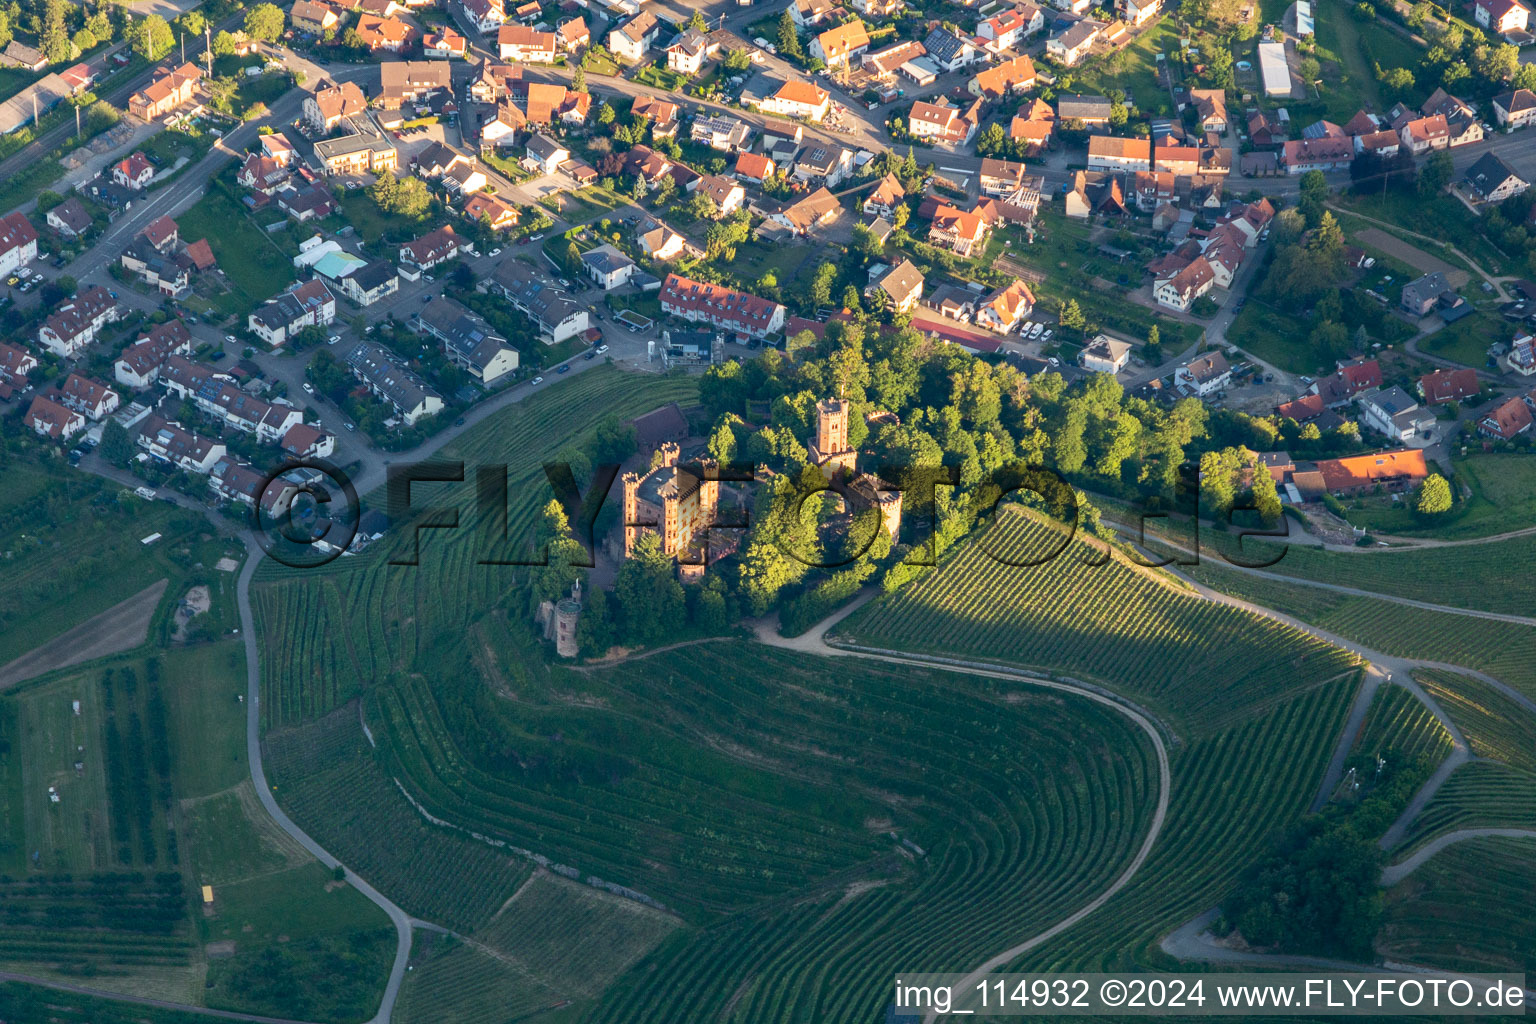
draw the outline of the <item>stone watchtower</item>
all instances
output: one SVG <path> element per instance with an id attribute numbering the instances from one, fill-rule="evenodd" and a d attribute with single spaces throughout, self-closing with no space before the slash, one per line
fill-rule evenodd
<path id="1" fill-rule="evenodd" d="M 821 400 L 816 407 L 818 419 L 816 438 L 809 454 L 813 462 L 829 477 L 841 468 L 851 472 L 855 468 L 857 454 L 848 444 L 848 424 L 852 405 L 843 398 Z"/>
<path id="2" fill-rule="evenodd" d="M 554 639 L 557 655 L 562 658 L 575 658 L 580 651 L 576 633 L 582 607 L 581 600 L 581 585 L 578 579 L 573 583 L 571 595 L 557 602 L 554 609 L 553 624 Z"/>

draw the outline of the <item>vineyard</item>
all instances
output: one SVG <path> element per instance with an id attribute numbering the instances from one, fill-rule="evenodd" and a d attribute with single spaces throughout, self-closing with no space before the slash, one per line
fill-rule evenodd
<path id="1" fill-rule="evenodd" d="M 1531 828 L 1536 821 L 1536 773 L 1493 762 L 1474 761 L 1463 765 L 1454 772 L 1412 824 L 1402 854 L 1438 835 L 1465 828 L 1498 827 Z"/>
<path id="2" fill-rule="evenodd" d="M 1438 765 L 1452 750 L 1451 736 L 1432 712 L 1410 692 L 1398 686 L 1384 686 L 1378 689 L 1353 750 L 1369 764 L 1379 757 L 1397 762 L 1419 762 Z"/>
<path id="3" fill-rule="evenodd" d="M 1453 719 L 1464 734 L 1474 756 L 1500 762 L 1511 767 L 1536 774 L 1536 744 L 1531 740 L 1536 734 L 1536 720 L 1530 712 L 1481 680 L 1464 675 L 1434 670 L 1420 669 L 1414 673 L 1425 689 Z"/>
<path id="4" fill-rule="evenodd" d="M 1455 970 L 1536 972 L 1536 920 L 1530 915 L 1530 894 L 1536 890 L 1536 840 L 1487 837 L 1456 842 L 1434 856 L 1389 892 L 1378 947 L 1388 958 Z"/>
<path id="5" fill-rule="evenodd" d="M 1389 594 L 1442 605 L 1528 616 L 1536 605 L 1536 581 L 1528 570 L 1536 561 L 1536 536 L 1528 536 L 1471 545 L 1426 548 L 1374 549 L 1368 553 L 1331 552 L 1308 546 L 1289 546 L 1272 571 L 1313 581 L 1331 583 L 1375 593 Z"/>
<path id="6" fill-rule="evenodd" d="M 958 968 L 1061 917 L 1106 888 L 1143 839 L 1157 788 L 1152 750 L 1133 724 L 1108 709 L 1003 683 L 981 683 L 945 673 L 820 661 L 728 642 L 696 645 L 590 676 L 565 671 L 525 682 L 488 727 L 525 769 L 483 770 L 457 747 L 444 716 L 460 714 L 444 681 L 402 680 L 373 692 L 369 718 L 388 761 L 432 814 L 549 858 L 552 871 L 623 885 L 680 912 L 698 927 L 665 946 L 619 984 L 624 994 L 606 1002 L 598 1019 L 698 1019 L 718 1012 L 754 973 L 763 980 L 739 998 L 741 1019 L 867 1019 L 880 1007 L 892 970 Z M 698 1004 L 691 1010 L 660 994 L 681 991 Z M 475 937 L 496 935 L 494 921 Z"/>
<path id="7" fill-rule="evenodd" d="M 1062 540 L 1040 519 L 1016 509 L 1003 512 L 984 535 L 936 572 L 887 599 L 869 604 L 840 628 L 860 643 L 947 655 L 975 655 L 1091 679 L 1153 707 L 1174 723 L 1176 731 L 1214 732 L 1351 668 L 1351 655 L 1298 631 L 1236 608 L 1203 600 L 1151 571 L 1139 571 L 1118 558 L 1100 568 L 1082 564 L 1100 555 L 1087 541 L 1074 540 L 1056 557 L 1038 566 L 1016 567 L 1060 546 Z"/>
<path id="8" fill-rule="evenodd" d="M 679 926 L 677 919 L 620 897 L 608 895 L 543 871 L 533 875 L 476 938 L 474 945 L 450 943 L 414 969 L 401 993 L 401 1020 L 409 1024 L 450 1019 L 460 1024 L 494 1024 L 568 1000 L 586 1004 Z"/>
<path id="9" fill-rule="evenodd" d="M 486 922 L 528 873 L 528 866 L 479 842 L 428 825 L 373 760 L 359 723 L 355 705 L 313 723 L 268 734 L 263 753 L 268 775 L 285 810 L 323 846 L 413 914 L 457 930 L 471 930 Z"/>
<path id="10" fill-rule="evenodd" d="M 411 525 L 397 521 L 390 536 L 361 556 L 337 560 L 318 570 L 295 570 L 264 562 L 253 588 L 253 606 L 261 639 L 264 729 L 315 719 L 357 697 L 367 685 L 408 669 L 443 645 L 454 645 L 462 627 L 495 606 L 512 581 L 513 567 L 482 563 L 490 554 L 505 556 L 529 531 L 541 506 L 553 495 L 541 465 L 586 444 L 595 425 L 610 413 L 625 419 L 672 401 L 690 402 L 697 393 L 695 380 L 626 373 L 606 367 L 581 374 L 554 391 L 540 392 L 494 416 L 444 450 L 440 459 L 465 461 L 465 483 L 415 487 L 417 504 L 459 508 L 461 525 L 457 531 L 424 530 L 420 540 L 420 566 L 387 564 L 411 556 L 417 540 Z M 507 465 L 508 507 L 505 535 L 512 543 L 488 543 L 476 511 L 476 476 L 480 466 Z"/>
<path id="11" fill-rule="evenodd" d="M 1473 620 L 1463 616 L 1410 607 L 1378 599 L 1339 594 L 1300 583 L 1292 584 L 1206 564 L 1187 573 L 1208 587 L 1267 606 L 1383 653 L 1463 665 L 1485 671 L 1508 685 L 1536 698 L 1536 628 L 1494 620 Z"/>

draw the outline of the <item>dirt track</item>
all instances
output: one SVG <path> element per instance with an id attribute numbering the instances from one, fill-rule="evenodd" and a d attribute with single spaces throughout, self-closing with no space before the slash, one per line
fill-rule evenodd
<path id="1" fill-rule="evenodd" d="M 1356 239 L 1379 250 L 1425 274 L 1442 271 L 1451 285 L 1457 289 L 1464 287 L 1471 277 L 1468 272 L 1401 239 L 1379 228 L 1366 228 L 1355 233 Z"/>
<path id="2" fill-rule="evenodd" d="M 162 579 L 122 602 L 57 636 L 25 654 L 0 667 L 0 690 L 51 671 L 136 647 L 146 639 L 149 623 L 168 584 L 167 580 Z"/>

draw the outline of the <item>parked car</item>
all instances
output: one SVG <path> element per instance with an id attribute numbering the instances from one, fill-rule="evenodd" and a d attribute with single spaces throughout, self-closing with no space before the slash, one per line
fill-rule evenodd
<path id="1" fill-rule="evenodd" d="M 498 247 L 491 249 L 488 255 L 491 257 L 495 257 L 501 255 L 502 249 Z"/>
<path id="2" fill-rule="evenodd" d="M 312 384 L 306 381 L 301 384 L 303 390 L 308 394 L 312 395 L 315 393 Z"/>
<path id="3" fill-rule="evenodd" d="M 543 383 L 543 376 L 537 376 L 530 381 L 530 386 L 536 386 Z"/>
<path id="4" fill-rule="evenodd" d="M 609 349 L 609 345 L 605 343 L 598 346 L 594 351 L 599 355 L 607 353 Z"/>
<path id="5" fill-rule="evenodd" d="M 224 337 L 225 342 L 233 344 L 237 343 L 237 340 L 234 335 L 230 334 L 226 334 Z"/>
<path id="6" fill-rule="evenodd" d="M 595 359 L 597 352 L 589 350 L 588 352 L 584 354 L 583 358 L 589 361 Z"/>
<path id="7" fill-rule="evenodd" d="M 566 364 L 561 364 L 556 370 L 556 374 L 564 374 L 570 371 L 571 367 L 568 363 Z"/>
<path id="8" fill-rule="evenodd" d="M 339 335 L 333 335 L 328 336 L 328 345 L 335 345 L 341 340 Z"/>

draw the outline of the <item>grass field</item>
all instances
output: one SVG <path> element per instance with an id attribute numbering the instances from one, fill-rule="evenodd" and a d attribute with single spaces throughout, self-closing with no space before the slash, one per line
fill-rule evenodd
<path id="1" fill-rule="evenodd" d="M 1468 539 L 1493 535 L 1536 519 L 1536 460 L 1520 453 L 1476 453 L 1455 463 L 1456 484 L 1470 488 L 1471 493 L 1453 516 L 1443 522 L 1427 523 L 1416 516 L 1400 502 L 1372 501 L 1362 510 L 1347 505 L 1349 521 L 1372 531 L 1405 536 L 1425 536 L 1446 539 Z"/>
<path id="2" fill-rule="evenodd" d="M 95 477 L 21 457 L 8 457 L 0 467 L 0 557 L 5 563 L 5 586 L 0 588 L 0 665 L 133 595 L 160 578 L 180 579 L 199 561 L 211 566 L 223 549 L 205 518 L 163 503 L 148 503 Z M 156 544 L 145 547 L 138 539 L 158 531 L 164 538 Z"/>
<path id="3" fill-rule="evenodd" d="M 277 294 L 296 279 L 290 255 L 253 223 L 243 208 L 222 189 L 210 188 L 197 203 L 177 217 L 182 236 L 194 240 L 206 237 L 230 287 L 229 291 L 217 300 L 216 305 L 227 314 L 242 314 Z"/>
<path id="4" fill-rule="evenodd" d="M 1104 567 L 1088 567 L 1082 560 L 1098 558 L 1099 551 L 1080 538 L 1041 566 L 1014 567 L 1044 557 L 1062 543 L 1060 536 L 1027 513 L 1009 509 L 974 543 L 929 577 L 857 612 L 839 629 L 859 642 L 950 655 L 977 655 L 1101 682 L 1153 707 L 1179 730 L 1194 733 L 1223 728 L 1296 691 L 1346 672 L 1353 662 L 1349 655 L 1300 633 L 1227 606 L 1207 602 L 1151 573 L 1138 572 L 1118 558 Z"/>
<path id="5" fill-rule="evenodd" d="M 1503 340 L 1505 324 L 1483 313 L 1477 313 L 1449 325 L 1421 340 L 1418 345 L 1419 351 L 1455 361 L 1469 367 L 1481 369 L 1486 366 L 1489 346 L 1496 340 Z"/>
<path id="6" fill-rule="evenodd" d="M 1529 894 L 1536 889 L 1536 840 L 1491 837 L 1465 840 L 1440 852 L 1388 893 L 1378 948 L 1392 959 L 1463 971 L 1508 971 L 1530 973 L 1536 970 L 1536 924 L 1529 913 Z"/>

